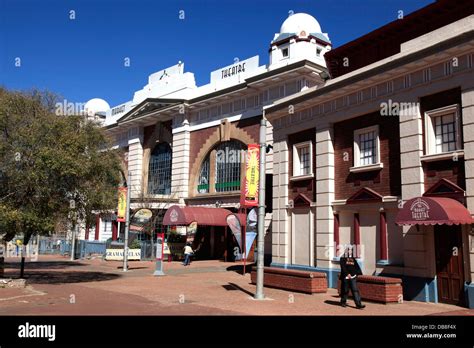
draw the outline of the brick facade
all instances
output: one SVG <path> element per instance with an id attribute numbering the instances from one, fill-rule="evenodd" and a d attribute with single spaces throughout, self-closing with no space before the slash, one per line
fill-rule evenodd
<path id="1" fill-rule="evenodd" d="M 400 153 L 398 116 L 388 116 L 382 117 L 378 111 L 370 114 L 340 122 L 334 124 L 335 178 L 335 199 L 347 199 L 363 187 L 368 187 L 384 196 L 398 196 L 401 192 L 400 163 Z M 351 173 L 349 169 L 353 166 L 354 131 L 368 126 L 379 125 L 380 149 L 380 160 L 384 166 L 381 170 L 359 173 Z"/>
<path id="2" fill-rule="evenodd" d="M 299 143 L 307 141 L 311 141 L 312 151 L 312 169 L 313 173 L 316 173 L 316 165 L 315 136 L 316 132 L 315 128 L 312 128 L 296 133 L 288 135 L 289 161 L 289 167 L 290 179 L 293 174 L 293 145 Z M 314 177 L 311 179 L 295 181 L 289 181 L 289 190 L 288 194 L 290 199 L 295 199 L 298 194 L 304 194 L 308 198 L 313 201 L 315 201 L 316 195 L 315 179 Z"/>

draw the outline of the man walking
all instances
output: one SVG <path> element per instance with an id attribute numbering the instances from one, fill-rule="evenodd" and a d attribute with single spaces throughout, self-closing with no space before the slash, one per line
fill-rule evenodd
<path id="1" fill-rule="evenodd" d="M 355 257 L 353 257 L 351 248 L 347 248 L 343 254 L 340 259 L 340 265 L 341 271 L 340 275 L 341 285 L 341 306 L 346 308 L 347 304 L 347 300 L 350 287 L 354 300 L 357 309 L 362 309 L 366 306 L 362 304 L 360 294 L 357 285 L 357 276 L 362 274 L 360 267 Z"/>

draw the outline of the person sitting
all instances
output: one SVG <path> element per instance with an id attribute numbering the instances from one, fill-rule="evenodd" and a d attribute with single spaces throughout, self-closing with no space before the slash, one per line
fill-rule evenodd
<path id="1" fill-rule="evenodd" d="M 341 306 L 346 308 L 347 304 L 347 300 L 350 287 L 354 300 L 357 309 L 362 309 L 366 306 L 362 304 L 360 294 L 357 285 L 357 276 L 362 274 L 360 267 L 355 257 L 353 257 L 351 248 L 346 248 L 345 252 L 340 258 L 340 266 L 341 270 L 340 274 L 341 286 Z"/>

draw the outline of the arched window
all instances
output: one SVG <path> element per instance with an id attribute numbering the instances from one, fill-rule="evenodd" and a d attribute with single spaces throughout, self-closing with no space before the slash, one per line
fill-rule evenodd
<path id="1" fill-rule="evenodd" d="M 172 152 L 170 145 L 167 143 L 160 143 L 155 146 L 150 156 L 148 175 L 148 194 L 170 194 L 171 190 L 171 174 Z"/>
<path id="2" fill-rule="evenodd" d="M 246 145 L 237 140 L 231 140 L 219 144 L 207 155 L 201 165 L 198 181 L 197 189 L 198 193 L 221 192 L 237 191 L 240 190 L 241 180 L 241 175 L 243 168 L 243 153 L 246 149 Z"/>

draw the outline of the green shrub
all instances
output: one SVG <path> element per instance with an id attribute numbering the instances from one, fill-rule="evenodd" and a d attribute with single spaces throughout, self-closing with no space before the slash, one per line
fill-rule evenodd
<path id="1" fill-rule="evenodd" d="M 132 249 L 140 249 L 141 247 L 140 241 L 138 239 L 134 239 L 130 244 L 129 248 Z"/>

